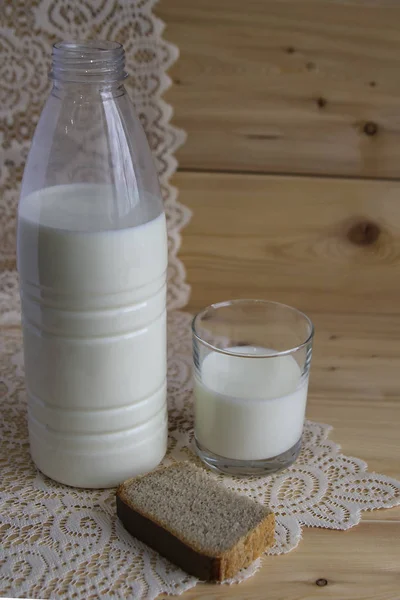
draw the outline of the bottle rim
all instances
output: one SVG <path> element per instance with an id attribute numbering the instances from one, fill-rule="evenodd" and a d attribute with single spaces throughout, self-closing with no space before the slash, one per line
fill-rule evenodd
<path id="1" fill-rule="evenodd" d="M 49 76 L 54 80 L 87 83 L 106 82 L 113 82 L 125 79 L 127 75 L 125 71 L 125 53 L 122 44 L 113 41 L 103 40 L 77 41 L 67 41 L 59 41 L 53 45 L 52 56 L 52 67 Z"/>

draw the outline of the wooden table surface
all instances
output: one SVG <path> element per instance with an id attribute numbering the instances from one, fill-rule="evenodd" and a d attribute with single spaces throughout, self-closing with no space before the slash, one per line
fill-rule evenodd
<path id="1" fill-rule="evenodd" d="M 400 405 L 399 392 L 400 370 L 400 313 L 398 304 L 400 296 L 400 183 L 296 177 L 276 177 L 260 175 L 178 173 L 174 181 L 180 190 L 180 200 L 193 211 L 192 220 L 183 233 L 181 256 L 185 263 L 192 292 L 189 308 L 194 310 L 211 302 L 234 297 L 264 297 L 291 303 L 308 312 L 315 323 L 316 332 L 307 415 L 312 419 L 333 425 L 331 439 L 341 444 L 344 453 L 367 460 L 370 469 L 400 479 Z M 189 599 L 237 598 L 260 600 L 400 600 L 400 508 L 365 513 L 361 524 L 345 532 L 305 528 L 304 537 L 297 549 L 286 555 L 264 558 L 261 570 L 246 582 L 232 587 L 201 584 L 183 596 Z"/>

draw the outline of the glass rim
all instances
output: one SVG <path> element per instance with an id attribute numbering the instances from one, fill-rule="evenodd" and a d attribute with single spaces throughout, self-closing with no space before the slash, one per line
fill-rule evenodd
<path id="1" fill-rule="evenodd" d="M 212 350 L 219 353 L 231 356 L 246 358 L 272 358 L 292 354 L 302 349 L 310 343 L 314 336 L 314 325 L 310 318 L 305 313 L 294 307 L 280 302 L 261 299 L 234 299 L 215 303 L 209 305 L 197 313 L 192 320 L 191 327 L 193 336 L 201 343 Z M 198 333 L 196 329 L 196 324 L 198 319 L 203 316 L 211 309 L 217 309 L 239 304 L 252 304 L 273 305 L 285 309 L 289 309 L 291 312 L 296 313 L 304 319 L 308 324 L 310 329 L 310 333 L 304 341 L 293 347 L 285 350 L 267 354 L 248 354 L 237 352 L 233 352 L 226 349 L 219 348 L 203 339 Z"/>

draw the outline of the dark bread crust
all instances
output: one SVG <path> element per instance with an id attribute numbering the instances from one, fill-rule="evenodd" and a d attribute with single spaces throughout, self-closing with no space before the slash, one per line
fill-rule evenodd
<path id="1" fill-rule="evenodd" d="M 203 555 L 192 549 L 168 531 L 153 521 L 134 510 L 117 495 L 117 514 L 124 526 L 133 536 L 142 541 L 165 557 L 170 560 L 187 572 L 201 579 L 206 580 L 212 579 L 215 571 L 214 559 Z"/>
<path id="2" fill-rule="evenodd" d="M 142 541 L 188 573 L 202 580 L 222 581 L 233 577 L 240 569 L 248 566 L 264 552 L 273 543 L 274 537 L 275 519 L 273 513 L 269 513 L 257 526 L 231 548 L 218 556 L 208 556 L 185 543 L 157 522 L 135 510 L 124 498 L 123 484 L 117 489 L 117 514 L 125 527 L 133 536 Z"/>

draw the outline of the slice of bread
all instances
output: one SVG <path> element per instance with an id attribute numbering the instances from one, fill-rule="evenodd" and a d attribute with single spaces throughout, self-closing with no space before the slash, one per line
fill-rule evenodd
<path id="1" fill-rule="evenodd" d="M 273 543 L 275 522 L 273 513 L 257 502 L 229 490 L 208 475 L 205 471 L 186 462 L 181 462 L 126 481 L 117 489 L 117 514 L 128 531 L 189 573 L 201 579 L 222 581 L 232 577 L 242 568 L 246 567 L 263 553 Z"/>

